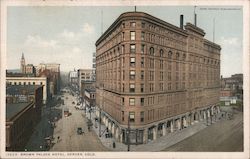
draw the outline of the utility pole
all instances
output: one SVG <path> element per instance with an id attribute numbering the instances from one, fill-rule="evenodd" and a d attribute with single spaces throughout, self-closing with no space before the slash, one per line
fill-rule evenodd
<path id="1" fill-rule="evenodd" d="M 99 109 L 99 137 L 101 137 L 101 106 Z"/>
<path id="2" fill-rule="evenodd" d="M 130 122 L 129 113 L 128 116 L 128 124 L 127 137 L 127 145 L 128 143 L 127 151 L 130 151 Z"/>

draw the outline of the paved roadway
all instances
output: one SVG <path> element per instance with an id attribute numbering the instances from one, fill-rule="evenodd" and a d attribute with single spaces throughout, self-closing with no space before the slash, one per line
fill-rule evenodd
<path id="1" fill-rule="evenodd" d="M 165 149 L 164 151 L 204 151 L 209 152 L 213 151 L 220 152 L 227 152 L 231 151 L 236 152 L 243 151 L 243 117 L 242 112 L 235 112 L 234 116 L 232 120 L 228 120 L 224 119 L 206 128 L 194 135 L 172 146 Z"/>
<path id="2" fill-rule="evenodd" d="M 84 116 L 83 118 L 84 111 L 82 110 L 76 110 L 74 106 L 76 105 L 71 103 L 74 101 L 76 104 L 76 97 L 74 97 L 68 93 L 64 93 L 64 97 L 63 97 L 65 105 L 63 105 L 68 107 L 71 114 L 70 116 L 66 117 L 65 118 L 63 114 L 61 119 L 56 123 L 56 127 L 54 131 L 55 143 L 50 150 L 51 151 L 105 151 L 107 150 L 102 144 L 95 133 L 92 131 L 89 132 L 87 128 L 86 118 Z M 78 127 L 82 127 L 84 134 L 80 135 L 77 134 L 77 129 Z M 58 141 L 58 136 L 60 136 L 60 138 Z M 62 111 L 63 111 L 63 107 L 61 106 L 62 107 Z M 67 97 L 68 99 L 65 98 Z"/>

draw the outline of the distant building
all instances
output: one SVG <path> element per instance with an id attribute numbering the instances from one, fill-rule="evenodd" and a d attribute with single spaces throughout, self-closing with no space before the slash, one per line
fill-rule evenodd
<path id="1" fill-rule="evenodd" d="M 220 96 L 220 100 L 221 102 L 225 102 L 226 105 L 235 104 L 238 102 L 236 101 L 242 101 L 243 99 L 243 74 L 235 74 L 230 77 L 226 78 L 221 77 L 221 85 Z"/>
<path id="2" fill-rule="evenodd" d="M 95 101 L 96 97 L 95 99 L 96 95 L 96 89 L 94 88 L 87 88 L 86 90 L 85 88 L 84 94 L 84 98 L 85 106 L 89 108 L 91 107 L 91 108 L 95 107 L 95 103 L 96 105 Z"/>
<path id="3" fill-rule="evenodd" d="M 25 102 L 21 103 L 6 103 L 6 151 L 24 151 L 24 147 L 28 141 L 33 132 L 33 130 L 36 124 L 37 123 L 33 120 L 36 116 L 37 115 L 34 106 L 35 108 L 35 102 Z"/>
<path id="4" fill-rule="evenodd" d="M 78 75 L 77 71 L 73 70 L 75 71 L 70 71 L 68 76 L 69 80 L 69 84 L 70 86 L 74 91 L 78 91 L 79 90 L 78 85 Z"/>
<path id="5" fill-rule="evenodd" d="M 95 82 L 96 78 L 96 54 L 94 51 L 93 56 L 93 61 L 92 68 L 93 70 L 92 73 L 93 71 L 92 75 L 93 77 L 92 78 Z"/>
<path id="6" fill-rule="evenodd" d="M 86 81 L 93 81 L 93 69 L 79 69 L 77 70 L 78 80 L 79 90 L 83 90 L 82 83 Z"/>
<path id="7" fill-rule="evenodd" d="M 149 14 L 141 12 L 127 12 L 120 15 L 114 22 L 101 36 L 96 42 L 96 105 L 99 109 L 95 112 L 98 117 L 101 114 L 102 121 L 118 142 L 134 144 L 142 144 L 173 132 L 184 128 L 203 120 L 210 119 L 219 112 L 220 80 L 220 46 L 206 39 L 204 30 L 190 23 L 183 24 L 183 15 L 180 19 L 180 27 L 175 26 Z M 129 139 L 128 136 L 128 124 L 130 124 Z"/>
<path id="8" fill-rule="evenodd" d="M 25 65 L 26 67 L 24 55 L 22 52 L 22 56 L 20 62 L 20 67 L 21 73 L 25 74 L 26 73 L 25 70 Z"/>
<path id="9" fill-rule="evenodd" d="M 27 64 L 25 67 L 25 73 L 28 74 L 33 74 L 35 77 L 36 72 L 35 71 L 35 66 L 34 68 L 33 64 Z"/>
<path id="10" fill-rule="evenodd" d="M 48 98 L 50 95 L 49 89 L 48 88 L 48 84 L 47 77 L 6 77 L 6 84 L 7 88 L 9 86 L 16 86 L 21 85 L 26 86 L 35 85 L 33 86 L 38 85 L 43 86 L 42 97 L 44 105 L 46 103 Z"/>

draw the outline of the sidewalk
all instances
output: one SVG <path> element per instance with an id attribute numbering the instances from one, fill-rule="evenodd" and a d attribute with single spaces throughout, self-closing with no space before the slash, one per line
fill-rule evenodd
<path id="1" fill-rule="evenodd" d="M 148 142 L 147 144 L 134 145 L 130 145 L 130 151 L 160 151 L 177 143 L 189 137 L 202 130 L 206 128 L 207 126 L 205 121 L 201 121 L 196 123 L 195 124 L 181 130 L 178 130 L 172 133 L 168 133 L 166 136 L 158 137 L 156 140 Z M 105 136 L 105 132 L 106 128 L 102 123 L 101 128 L 101 132 L 102 136 L 100 138 L 99 135 L 99 122 L 96 129 L 95 124 L 94 117 L 95 119 L 95 114 L 93 113 L 92 117 L 93 115 L 92 121 L 94 125 L 93 125 L 92 129 L 97 135 L 103 145 L 111 151 L 127 151 L 127 145 L 124 144 L 119 142 L 115 142 L 115 148 L 113 148 L 113 142 L 116 139 L 112 138 L 106 138 Z M 219 121 L 217 120 L 217 122 L 221 122 Z"/>

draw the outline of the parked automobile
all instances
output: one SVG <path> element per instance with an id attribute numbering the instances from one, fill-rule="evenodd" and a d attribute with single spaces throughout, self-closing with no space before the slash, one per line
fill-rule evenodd
<path id="1" fill-rule="evenodd" d="M 77 130 L 77 134 L 80 135 L 83 133 L 84 133 L 81 127 L 78 127 Z"/>

